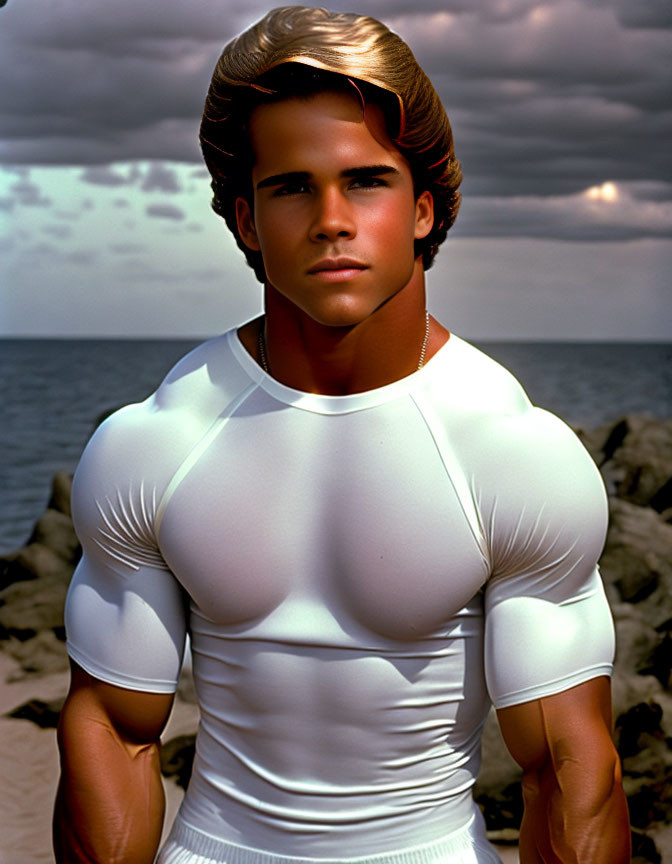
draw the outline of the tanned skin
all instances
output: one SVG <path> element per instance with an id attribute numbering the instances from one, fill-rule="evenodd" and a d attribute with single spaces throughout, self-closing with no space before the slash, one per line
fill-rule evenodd
<path id="1" fill-rule="evenodd" d="M 510 752 L 523 769 L 523 794 L 525 807 L 520 836 L 520 864 L 627 864 L 631 861 L 629 819 L 626 800 L 621 781 L 621 767 L 611 734 L 611 699 L 609 678 L 602 676 L 560 693 L 497 711 L 500 727 Z"/>
<path id="2" fill-rule="evenodd" d="M 170 694 L 154 694 L 123 689 L 103 682 L 91 676 L 73 662 L 71 666 L 71 687 L 59 718 L 58 737 L 62 773 L 57 795 L 54 818 L 54 852 L 58 864 L 152 864 L 160 841 L 164 815 L 165 802 L 159 764 L 159 737 L 168 718 L 174 697 Z"/>
<path id="3" fill-rule="evenodd" d="M 241 237 L 250 248 L 261 251 L 268 277 L 265 293 L 265 316 L 240 328 L 240 339 L 256 360 L 259 329 L 265 327 L 268 359 L 273 376 L 284 384 L 308 392 L 342 395 L 380 387 L 416 371 L 425 328 L 425 283 L 421 258 L 415 258 L 413 242 L 431 231 L 434 204 L 428 191 L 415 198 L 409 165 L 389 139 L 380 109 L 370 105 L 363 117 L 360 101 L 341 93 L 328 93 L 258 107 L 251 118 L 254 201 L 237 200 L 237 218 Z M 63 770 L 55 817 L 55 843 L 58 864 L 151 864 L 159 844 L 163 809 L 157 742 L 170 710 L 172 697 L 131 691 L 101 683 L 73 665 L 72 687 L 61 716 L 59 736 Z M 524 770 L 525 814 L 521 830 L 520 864 L 626 864 L 630 861 L 629 825 L 618 760 L 611 738 L 609 679 L 598 678 L 556 695 L 498 711 L 505 742 Z M 449 332 L 432 318 L 427 360 L 449 339 Z"/>

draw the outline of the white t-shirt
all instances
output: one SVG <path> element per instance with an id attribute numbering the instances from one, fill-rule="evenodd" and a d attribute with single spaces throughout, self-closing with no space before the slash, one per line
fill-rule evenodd
<path id="1" fill-rule="evenodd" d="M 612 671 L 613 625 L 596 566 L 607 530 L 607 502 L 599 472 L 572 431 L 554 415 L 533 406 L 510 373 L 454 334 L 421 371 L 383 387 L 354 395 L 330 396 L 299 392 L 274 381 L 247 353 L 233 330 L 187 354 L 146 402 L 122 409 L 103 423 L 85 450 L 73 484 L 73 517 L 84 551 L 67 598 L 66 617 L 69 655 L 91 675 L 124 688 L 171 693 L 177 686 L 187 629 L 191 638 L 194 677 L 201 713 L 193 775 L 179 817 L 183 824 L 212 838 L 281 855 L 344 860 L 429 844 L 464 826 L 473 816 L 472 786 L 479 768 L 481 731 L 491 703 L 499 708 L 546 696 Z"/>

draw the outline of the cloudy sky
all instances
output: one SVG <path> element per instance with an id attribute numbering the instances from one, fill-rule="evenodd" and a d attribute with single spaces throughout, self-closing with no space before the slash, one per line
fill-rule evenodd
<path id="1" fill-rule="evenodd" d="M 360 0 L 354 9 L 380 18 L 405 38 L 434 82 L 448 110 L 465 176 L 461 214 L 428 277 L 430 309 L 450 328 L 468 338 L 535 339 L 670 339 L 672 332 L 672 181 L 668 149 L 672 134 L 672 2 L 660 0 Z M 272 7 L 256 0 L 118 0 L 113 5 L 92 0 L 0 0 L 0 329 L 0 336 L 209 336 L 258 312 L 262 293 L 222 222 L 210 211 L 208 179 L 200 160 L 196 132 L 210 75 L 222 45 Z M 352 11 L 352 2 L 331 2 L 332 9 Z"/>

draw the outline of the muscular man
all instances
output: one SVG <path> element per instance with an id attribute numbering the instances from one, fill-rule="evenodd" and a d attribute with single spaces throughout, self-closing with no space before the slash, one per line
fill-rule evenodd
<path id="1" fill-rule="evenodd" d="M 59 731 L 63 768 L 55 819 L 55 847 L 59 862 L 153 862 L 164 819 L 157 743 L 171 707 L 188 631 L 201 715 L 192 780 L 169 839 L 156 858 L 162 864 L 298 864 L 357 861 L 361 864 L 484 864 L 498 861 L 472 797 L 482 728 L 491 703 L 496 707 L 505 740 L 524 771 L 523 864 L 622 864 L 630 859 L 628 819 L 610 728 L 609 677 L 613 656 L 613 626 L 596 566 L 606 532 L 606 499 L 597 470 L 571 431 L 555 416 L 532 406 L 513 376 L 425 313 L 425 274 L 456 215 L 460 175 L 447 118 L 436 93 L 404 43 L 374 19 L 299 7 L 276 9 L 225 48 L 212 80 L 200 135 L 213 182 L 214 201 L 265 288 L 265 315 L 198 347 L 173 369 L 154 395 L 111 416 L 90 441 L 74 479 L 73 516 L 85 551 L 67 600 L 66 621 L 73 676 Z"/>

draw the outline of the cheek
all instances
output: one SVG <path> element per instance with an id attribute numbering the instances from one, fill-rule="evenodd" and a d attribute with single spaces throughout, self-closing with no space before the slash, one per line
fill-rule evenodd
<path id="1" fill-rule="evenodd" d="M 376 239 L 380 246 L 390 253 L 396 252 L 404 254 L 408 248 L 413 248 L 415 227 L 415 208 L 409 208 L 406 203 L 402 206 L 395 202 L 390 202 L 387 206 L 377 208 L 365 216 L 359 227 L 365 227 Z"/>
<path id="2" fill-rule="evenodd" d="M 275 258 L 285 258 L 291 256 L 291 251 L 295 244 L 296 232 L 291 229 L 295 222 L 287 217 L 281 218 L 274 214 L 266 214 L 257 222 L 257 233 L 261 249 L 262 255 Z"/>

